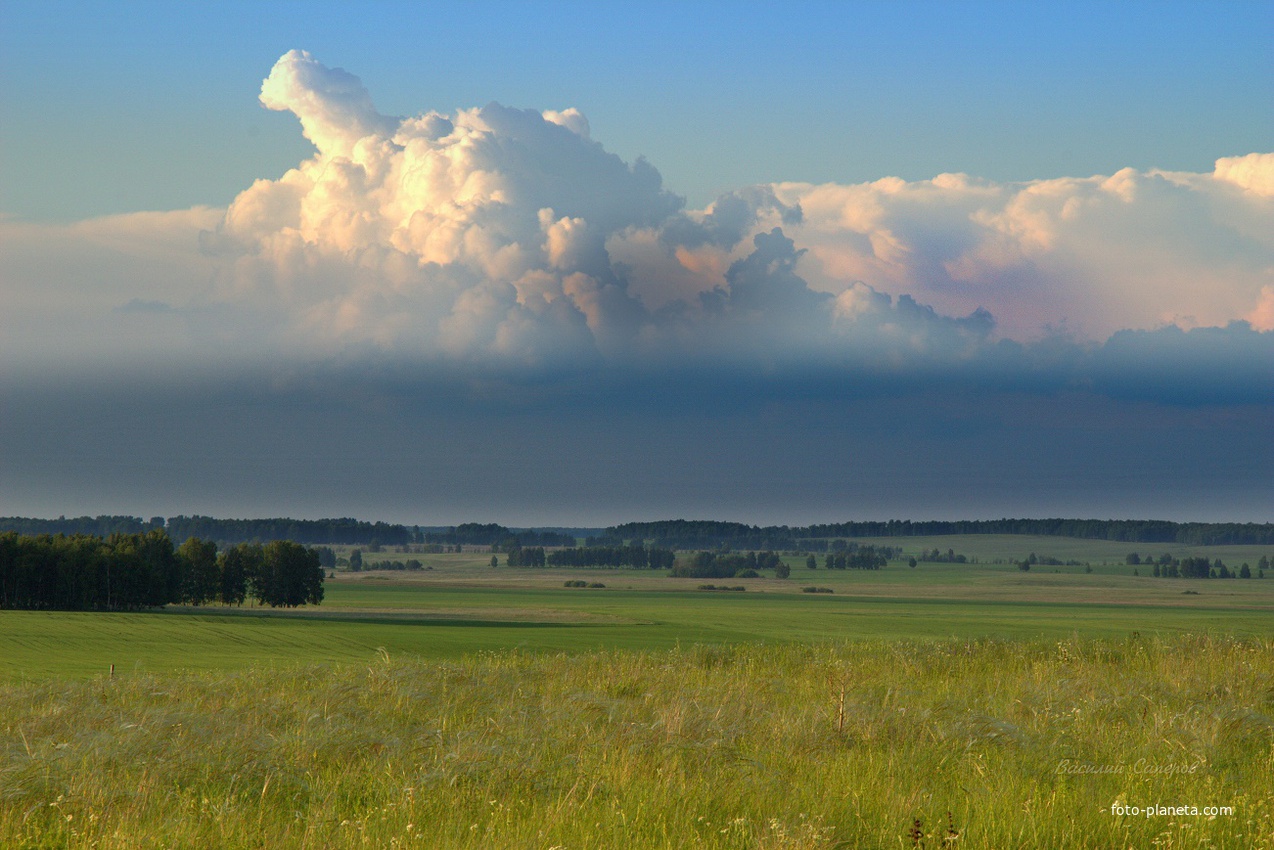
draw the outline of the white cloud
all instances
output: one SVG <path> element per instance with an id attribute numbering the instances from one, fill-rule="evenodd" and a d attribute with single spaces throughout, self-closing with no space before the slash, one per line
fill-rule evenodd
<path id="1" fill-rule="evenodd" d="M 321 336 L 337 346 L 373 341 L 385 348 L 479 359 L 505 357 L 534 362 L 567 340 L 582 344 L 577 325 L 591 329 L 589 345 L 612 349 L 648 319 L 640 301 L 629 295 L 606 250 L 607 238 L 658 225 L 681 208 L 681 199 L 662 190 L 658 173 L 646 163 L 627 164 L 591 140 L 587 119 L 575 109 L 539 113 L 492 105 L 445 115 L 430 113 L 403 120 L 379 116 L 358 79 L 342 71 L 326 69 L 307 54 L 294 51 L 281 58 L 263 85 L 262 102 L 270 108 L 295 111 L 317 154 L 276 181 L 259 181 L 236 198 L 207 244 L 225 258 L 216 296 L 300 319 L 306 336 Z"/>
<path id="2" fill-rule="evenodd" d="M 318 339 L 328 346 L 373 345 L 401 353 L 518 365 L 592 363 L 597 357 L 621 366 L 652 358 L 697 357 L 772 364 L 855 350 L 850 336 L 866 334 L 866 322 L 846 323 L 826 294 L 811 290 L 797 270 L 803 253 L 778 228 L 799 227 L 803 210 L 762 185 L 728 193 L 703 212 L 683 212 L 681 199 L 663 190 L 657 170 L 642 161 L 628 165 L 592 140 L 586 118 L 575 109 L 530 111 L 496 105 L 398 120 L 378 115 L 358 80 L 295 51 L 282 57 L 263 86 L 263 104 L 295 112 L 318 153 L 276 181 L 259 181 L 236 198 L 207 244 L 226 256 L 217 297 L 289 318 L 279 333 L 297 347 Z M 894 310 L 888 323 L 911 322 L 898 344 L 910 349 L 936 326 L 932 320 Z"/>
<path id="3" fill-rule="evenodd" d="M 358 78 L 294 50 L 280 58 L 261 87 L 265 107 L 294 112 L 316 153 L 280 177 L 247 187 L 226 209 L 119 216 L 61 228 L 0 221 L 6 301 L 0 352 L 6 363 L 61 363 L 124 351 L 173 363 L 233 359 L 318 359 L 375 353 L 418 363 L 558 371 L 726 363 L 768 370 L 786 367 L 893 370 L 974 363 L 1003 356 L 998 336 L 1024 341 L 1065 333 L 1094 344 L 1127 328 L 1218 326 L 1243 318 L 1260 330 L 1274 328 L 1274 154 L 1219 159 L 1212 175 L 1124 169 L 1112 175 L 1000 184 L 956 173 L 910 183 L 894 177 L 857 185 L 774 184 L 728 192 L 703 211 L 686 211 L 647 162 L 626 163 L 592 139 L 588 121 L 577 109 L 522 110 L 496 105 L 402 118 L 380 115 Z"/>
<path id="4" fill-rule="evenodd" d="M 262 86 L 260 100 L 265 107 L 273 110 L 294 112 L 301 121 L 305 137 L 313 143 L 325 158 L 352 157 L 356 146 L 364 138 L 388 135 L 394 123 L 376 112 L 369 94 L 357 77 L 341 69 L 329 69 L 318 62 L 306 51 L 292 50 L 279 59 Z"/>
<path id="5" fill-rule="evenodd" d="M 1215 177 L 1241 187 L 1255 194 L 1266 197 L 1274 197 L 1274 153 L 1253 153 L 1245 156 L 1217 159 L 1215 167 Z"/>
<path id="6" fill-rule="evenodd" d="M 545 120 L 565 127 L 586 139 L 591 138 L 591 131 L 588 119 L 577 109 L 572 107 L 561 111 L 551 110 L 544 110 L 542 114 Z"/>
<path id="7" fill-rule="evenodd" d="M 802 207 L 805 223 L 787 230 L 811 254 L 802 271 L 814 286 L 836 293 L 858 280 L 895 295 L 907 293 L 948 313 L 964 313 L 983 306 L 997 317 L 1001 331 L 1018 338 L 1037 336 L 1050 327 L 1063 327 L 1099 340 L 1122 328 L 1153 328 L 1164 324 L 1219 325 L 1252 313 L 1264 287 L 1274 282 L 1274 201 L 1264 190 L 1274 157 L 1257 155 L 1218 162 L 1216 175 L 1124 170 L 1113 175 L 998 184 L 958 175 L 941 175 L 929 181 L 907 182 L 890 178 L 859 186 L 783 184 L 774 187 L 780 199 Z"/>

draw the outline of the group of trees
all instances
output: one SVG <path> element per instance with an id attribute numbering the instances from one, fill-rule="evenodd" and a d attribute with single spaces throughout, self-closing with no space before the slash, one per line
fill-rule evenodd
<path id="1" fill-rule="evenodd" d="M 955 553 L 953 549 L 949 549 L 944 553 L 937 548 L 930 550 L 922 550 L 920 555 L 916 558 L 919 562 L 940 563 L 967 563 L 971 561 L 966 555 Z"/>
<path id="2" fill-rule="evenodd" d="M 1020 569 L 1027 570 L 1032 566 L 1038 565 L 1043 566 L 1082 566 L 1091 567 L 1086 562 L 1082 562 L 1073 559 L 1064 561 L 1058 558 L 1051 556 L 1041 556 L 1032 551 L 1026 558 L 1017 562 Z"/>
<path id="3" fill-rule="evenodd" d="M 511 567 L 542 567 L 546 565 L 546 556 L 544 547 L 530 547 L 524 548 L 515 545 L 507 550 L 507 565 Z"/>
<path id="4" fill-rule="evenodd" d="M 636 544 L 625 546 L 591 546 L 559 549 L 549 553 L 547 557 L 548 565 L 558 567 L 621 567 L 659 569 L 671 568 L 676 560 L 673 550 Z"/>
<path id="5" fill-rule="evenodd" d="M 833 553 L 829 553 L 825 556 L 824 565 L 826 569 L 846 569 L 875 570 L 885 567 L 888 561 L 888 557 L 892 552 L 891 548 L 878 549 L 873 546 L 856 546 L 850 549 Z"/>
<path id="6" fill-rule="evenodd" d="M 378 570 L 401 571 L 418 571 L 424 569 L 423 563 L 418 559 L 409 559 L 405 561 L 388 559 L 380 560 L 367 564 L 363 561 L 360 550 L 354 550 L 346 563 L 351 572 L 360 572 L 365 568 Z"/>
<path id="7" fill-rule="evenodd" d="M 351 572 L 360 572 L 366 567 L 379 570 L 418 571 L 424 568 L 422 562 L 417 559 L 410 559 L 403 561 L 387 559 L 377 561 L 369 565 L 365 565 L 361 550 L 357 549 L 352 550 L 348 559 L 338 559 L 333 551 L 324 547 L 318 547 L 316 551 L 320 559 L 320 566 L 327 568 L 332 568 L 338 566 L 347 566 Z"/>
<path id="8" fill-rule="evenodd" d="M 1157 560 L 1147 559 L 1146 563 L 1152 565 L 1152 573 L 1153 577 L 1180 578 L 1252 578 L 1251 567 L 1246 563 L 1236 570 L 1232 570 L 1219 559 L 1212 561 L 1205 557 L 1189 557 L 1178 559 L 1166 555 Z M 1264 567 L 1259 567 L 1258 576 L 1264 578 Z"/>
<path id="9" fill-rule="evenodd" d="M 114 533 L 105 537 L 90 535 L 21 535 L 15 532 L 0 532 L 0 609 L 136 610 L 174 604 L 200 605 L 214 601 L 237 605 L 250 597 L 273 607 L 321 603 L 324 573 L 316 552 L 292 541 L 272 541 L 264 545 L 241 543 L 219 553 L 215 542 L 191 537 L 176 548 L 164 530 L 153 528 L 146 532 Z"/>
<path id="10" fill-rule="evenodd" d="M 759 569 L 774 569 L 776 578 L 784 579 L 790 577 L 790 568 L 777 554 L 770 552 L 749 552 L 745 554 L 736 554 L 701 551 L 688 558 L 676 560 L 672 567 L 671 577 L 694 578 L 715 578 L 756 577 Z"/>
<path id="11" fill-rule="evenodd" d="M 1143 558 L 1135 551 L 1126 556 L 1126 564 L 1133 566 L 1143 565 L 1152 567 L 1151 574 L 1155 577 L 1196 577 L 1207 578 L 1211 577 L 1226 578 L 1234 577 L 1247 578 L 1253 577 L 1250 566 L 1244 562 L 1237 571 L 1232 571 L 1219 558 L 1210 564 L 1206 558 L 1198 557 L 1178 560 L 1166 552 L 1157 558 L 1148 555 Z M 1264 578 L 1265 570 L 1271 566 L 1271 558 L 1262 555 L 1257 564 L 1257 577 Z"/>

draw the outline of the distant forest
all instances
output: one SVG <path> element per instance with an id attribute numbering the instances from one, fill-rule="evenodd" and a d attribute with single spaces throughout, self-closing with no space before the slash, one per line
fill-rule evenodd
<path id="1" fill-rule="evenodd" d="M 801 527 L 775 526 L 762 527 L 730 522 L 677 520 L 626 524 L 607 528 L 604 536 L 617 539 L 650 541 L 651 545 L 677 549 L 824 550 L 836 538 L 998 534 L 1059 536 L 1127 542 L 1172 543 L 1183 545 L 1274 544 L 1274 523 L 1178 523 L 1167 521 L 1054 519 L 1001 519 L 996 520 L 940 521 L 889 520 L 819 524 Z"/>
<path id="2" fill-rule="evenodd" d="M 96 517 L 41 519 L 17 517 L 0 518 L 0 531 L 11 531 L 27 535 L 50 534 L 108 536 L 112 534 L 138 534 L 157 529 L 164 530 L 177 544 L 191 537 L 214 541 L 221 545 L 286 540 L 308 545 L 332 544 L 397 546 L 420 543 L 433 543 L 449 545 L 518 546 L 574 546 L 576 537 L 554 531 L 515 530 L 496 524 L 468 523 L 443 529 L 363 521 L 347 518 L 311 520 L 284 518 L 252 519 L 220 519 L 204 516 L 154 517 L 148 520 L 130 516 L 103 515 Z"/>
<path id="3" fill-rule="evenodd" d="M 601 530 L 587 541 L 590 545 L 614 547 L 644 543 L 657 548 L 683 550 L 836 551 L 838 538 L 997 534 L 1060 536 L 1127 542 L 1189 545 L 1274 544 L 1274 523 L 1182 523 L 1148 520 L 1015 519 L 950 521 L 868 521 L 802 526 L 760 526 L 718 521 L 679 520 L 628 523 Z M 148 520 L 130 516 L 41 519 L 16 517 L 0 518 L 0 530 L 30 535 L 48 534 L 108 536 L 112 534 L 139 534 L 161 528 L 177 544 L 192 537 L 213 541 L 223 546 L 246 542 L 288 540 L 307 545 L 339 544 L 396 546 L 423 543 L 495 547 L 507 551 L 516 547 L 575 547 L 576 536 L 559 529 L 513 529 L 494 523 L 469 523 L 442 528 L 360 521 L 350 518 L 307 520 L 284 518 L 258 519 L 220 519 L 203 516 L 154 517 Z M 573 529 L 582 536 L 586 529 Z"/>

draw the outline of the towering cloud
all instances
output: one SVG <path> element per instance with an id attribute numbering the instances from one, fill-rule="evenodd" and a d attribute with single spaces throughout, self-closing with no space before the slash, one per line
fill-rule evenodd
<path id="1" fill-rule="evenodd" d="M 236 199 L 205 246 L 228 258 L 218 297 L 246 297 L 301 322 L 294 330 L 340 343 L 372 342 L 387 348 L 430 354 L 538 362 L 561 352 L 624 344 L 649 320 L 608 257 L 605 241 L 614 234 L 660 224 L 680 209 L 681 199 L 663 190 L 658 172 L 643 161 L 628 165 L 590 139 L 587 122 L 577 110 L 538 113 L 491 105 L 446 116 L 433 112 L 403 120 L 379 116 L 356 77 L 324 68 L 306 53 L 294 51 L 281 58 L 262 87 L 262 101 L 268 108 L 293 110 L 318 153 L 276 181 L 259 181 Z"/>
<path id="2" fill-rule="evenodd" d="M 280 58 L 261 87 L 263 106 L 294 113 L 316 152 L 277 179 L 256 181 L 225 209 L 121 217 L 59 229 L 0 222 L 12 299 L 42 320 L 78 329 L 70 348 L 86 355 L 123 345 L 139 357 L 378 358 L 464 370 L 567 372 L 687 367 L 905 374 L 909 371 L 1003 375 L 1006 369 L 1061 370 L 1066 380 L 1093 383 L 1081 365 L 1118 331 L 1216 327 L 1206 362 L 1223 363 L 1231 341 L 1235 358 L 1270 347 L 1274 310 L 1274 154 L 1221 158 L 1211 174 L 1124 170 L 1112 175 L 999 184 L 955 173 L 911 183 L 891 177 L 860 185 L 775 184 L 728 192 L 705 210 L 687 210 L 646 161 L 624 162 L 593 139 L 587 119 L 578 110 L 520 110 L 498 105 L 402 118 L 381 115 L 358 77 L 294 50 Z M 16 310 L 4 320 L 7 343 L 30 362 L 68 358 Z M 1106 348 L 1168 362 L 1188 335 Z"/>

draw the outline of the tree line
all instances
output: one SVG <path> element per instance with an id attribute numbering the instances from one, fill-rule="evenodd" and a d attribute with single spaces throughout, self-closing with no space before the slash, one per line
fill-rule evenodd
<path id="1" fill-rule="evenodd" d="M 1206 545 L 1236 544 L 1259 545 L 1274 543 L 1274 523 L 1183 523 L 1149 520 L 1041 519 L 1005 519 L 993 520 L 939 521 L 892 520 L 886 521 L 861 521 L 803 526 L 758 526 L 732 522 L 674 520 L 622 524 L 605 529 L 606 538 L 649 541 L 668 548 L 733 550 L 750 549 L 822 551 L 828 547 L 827 540 L 837 538 L 996 534 L 1059 536 L 1117 541 Z"/>
<path id="2" fill-rule="evenodd" d="M 266 542 L 274 540 L 288 540 L 302 544 L 399 545 L 423 542 L 424 533 L 417 528 L 380 522 L 368 522 L 347 518 L 304 520 L 285 518 L 243 519 L 221 519 L 199 515 L 149 518 L 104 515 L 95 517 L 44 519 L 17 517 L 0 518 L 0 531 L 11 531 L 26 535 L 86 535 L 104 537 L 114 534 L 135 534 L 162 529 L 176 544 L 193 537 L 214 541 L 223 546 L 243 542 Z"/>
<path id="3" fill-rule="evenodd" d="M 297 520 L 285 518 L 263 519 L 219 519 L 199 515 L 170 517 L 165 527 L 170 537 L 177 541 L 195 537 L 217 541 L 222 544 L 287 540 L 307 545 L 326 544 L 377 545 L 403 545 L 422 541 L 422 534 L 417 528 L 382 522 L 367 522 L 349 518 L 340 518 L 313 520 Z"/>
<path id="4" fill-rule="evenodd" d="M 607 528 L 593 540 L 599 546 L 619 546 L 644 542 L 660 548 L 687 550 L 828 551 L 838 538 L 989 534 L 1061 536 L 1118 541 L 1187 545 L 1274 544 L 1274 523 L 1181 523 L 1154 520 L 1006 519 L 993 520 L 939 521 L 861 521 L 803 526 L 757 526 L 734 522 L 674 520 L 623 524 Z M 494 523 L 467 523 L 440 529 L 342 518 L 313 520 L 281 519 L 220 519 L 204 516 L 153 517 L 148 520 L 133 516 L 105 515 L 93 517 L 45 519 L 16 517 L 0 518 L 0 530 L 23 534 L 108 535 L 116 533 L 135 534 L 162 528 L 177 543 L 194 536 L 224 544 L 285 539 L 304 544 L 395 545 L 423 544 L 543 547 L 574 546 L 577 538 L 558 530 L 513 529 Z"/>
<path id="5" fill-rule="evenodd" d="M 129 516 L 104 515 L 95 517 L 44 519 L 17 517 L 0 518 L 0 530 L 29 535 L 48 534 L 108 536 L 115 533 L 136 534 L 158 529 L 163 530 L 177 543 L 193 537 L 214 541 L 223 546 L 236 543 L 288 540 L 308 545 L 337 544 L 366 546 L 375 551 L 380 546 L 406 546 L 416 544 L 473 545 L 574 546 L 577 540 L 572 536 L 552 531 L 514 530 L 498 524 L 467 523 L 440 530 L 380 522 L 370 522 L 347 518 L 304 520 L 285 518 L 241 519 L 221 519 L 202 515 L 144 518 Z"/>
<path id="6" fill-rule="evenodd" d="M 237 606 L 250 597 L 273 608 L 322 603 L 324 573 L 316 551 L 291 541 L 272 541 L 266 544 L 240 543 L 219 552 L 215 542 L 189 537 L 176 548 L 164 530 L 153 528 L 145 532 L 99 535 L 27 535 L 0 531 L 0 609 L 130 611 L 175 604 L 200 605 L 215 601 Z"/>
<path id="7" fill-rule="evenodd" d="M 154 517 L 148 522 L 139 517 L 116 515 L 102 515 L 94 517 L 84 516 L 72 518 L 62 517 L 55 519 L 47 519 L 20 517 L 0 517 L 0 532 L 14 532 L 25 535 L 49 534 L 105 536 L 118 533 L 125 534 L 137 534 L 156 528 L 164 529 L 165 525 L 164 517 Z"/>
<path id="8" fill-rule="evenodd" d="M 994 534 L 1054 536 L 1133 542 L 1173 543 L 1183 545 L 1261 544 L 1274 543 L 1274 523 L 1182 523 L 1152 520 L 1109 520 L 1052 518 L 949 521 L 927 521 L 893 520 L 881 522 L 851 522 L 810 526 L 792 531 L 814 537 L 877 537 Z"/>

